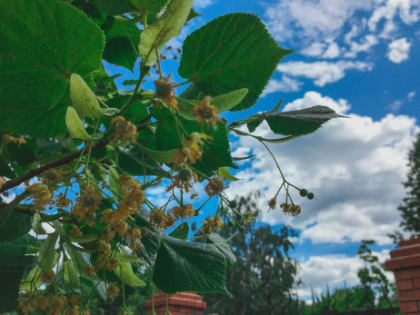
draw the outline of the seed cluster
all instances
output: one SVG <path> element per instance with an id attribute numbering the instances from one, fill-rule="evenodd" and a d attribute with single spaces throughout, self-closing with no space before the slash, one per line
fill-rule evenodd
<path id="1" fill-rule="evenodd" d="M 39 294 L 31 294 L 28 296 L 20 299 L 19 304 L 19 310 L 23 312 L 23 314 L 27 315 L 32 311 L 41 311 L 46 312 L 47 315 L 81 315 L 80 310 L 78 305 L 79 301 L 79 297 L 75 295 L 67 296 L 64 295 L 58 296 L 57 295 L 47 296 Z"/>

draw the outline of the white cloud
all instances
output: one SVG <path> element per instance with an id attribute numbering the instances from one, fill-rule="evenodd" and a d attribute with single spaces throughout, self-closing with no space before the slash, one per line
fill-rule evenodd
<path id="1" fill-rule="evenodd" d="M 349 51 L 344 54 L 344 57 L 351 58 L 355 58 L 361 52 L 369 52 L 373 46 L 377 45 L 379 42 L 377 38 L 373 35 L 369 34 L 370 35 L 366 35 L 362 41 L 358 43 L 358 42 L 353 41 L 349 40 L 348 42 L 349 46 L 350 46 Z"/>
<path id="2" fill-rule="evenodd" d="M 398 39 L 391 42 L 388 46 L 388 50 L 387 55 L 390 61 L 394 63 L 400 63 L 408 59 L 411 46 L 411 43 L 407 41 L 408 40 L 405 37 Z"/>
<path id="3" fill-rule="evenodd" d="M 272 6 L 266 7 L 266 14 L 268 18 L 267 24 L 272 31 L 275 37 L 280 41 L 284 41 L 289 39 L 296 35 L 303 38 L 333 38 L 339 34 L 342 28 L 348 20 L 358 10 L 365 10 L 371 7 L 371 0 L 334 0 L 336 1 L 322 0 L 309 1 L 303 0 L 279 0 Z"/>
<path id="4" fill-rule="evenodd" d="M 195 0 L 194 3 L 194 8 L 198 9 L 202 9 L 214 4 L 214 0 Z"/>
<path id="5" fill-rule="evenodd" d="M 390 114 L 375 122 L 369 117 L 352 114 L 348 102 L 342 99 L 337 101 L 316 92 L 307 92 L 304 97 L 286 105 L 284 110 L 289 110 L 308 107 L 315 105 L 326 105 L 351 118 L 332 119 L 315 133 L 286 143 L 270 146 L 289 181 L 299 187 L 315 192 L 316 200 L 310 201 L 301 197 L 294 190 L 292 196 L 296 202 L 302 206 L 302 214 L 297 218 L 286 216 L 280 209 L 268 212 L 266 201 L 272 197 L 282 182 L 271 158 L 258 142 L 246 137 L 239 139 L 236 145 L 240 147 L 250 147 L 256 156 L 252 162 L 252 166 L 235 174 L 241 181 L 233 183 L 228 191 L 231 196 L 246 194 L 253 190 L 261 190 L 265 195 L 265 201 L 261 201 L 262 216 L 261 220 L 269 224 L 286 223 L 296 228 L 302 229 L 301 240 L 309 239 L 314 243 L 342 243 L 350 241 L 356 242 L 366 238 L 374 239 L 381 245 L 392 243 L 387 234 L 398 228 L 400 217 L 397 208 L 405 194 L 402 184 L 406 176 L 406 156 L 414 140 L 416 132 L 420 131 L 414 118 L 401 115 L 396 116 Z M 262 124 L 256 131 L 258 135 L 269 138 L 276 138 L 266 124 Z M 285 201 L 282 193 L 279 203 Z"/>
<path id="6" fill-rule="evenodd" d="M 389 110 L 393 113 L 394 113 L 398 112 L 403 105 L 409 102 L 411 102 L 414 97 L 415 97 L 416 93 L 415 91 L 410 91 L 405 98 L 396 100 L 388 106 Z"/>
<path id="7" fill-rule="evenodd" d="M 314 57 L 319 57 L 322 55 L 326 48 L 326 43 L 314 42 L 311 45 L 301 50 L 300 53 L 307 56 Z"/>
<path id="8" fill-rule="evenodd" d="M 328 47 L 326 51 L 323 53 L 322 57 L 325 58 L 330 59 L 337 58 L 340 54 L 340 49 L 336 42 L 332 42 Z"/>
<path id="9" fill-rule="evenodd" d="M 299 262 L 299 267 L 298 276 L 304 283 L 298 291 L 299 297 L 307 299 L 311 297 L 311 286 L 317 295 L 325 291 L 327 284 L 332 289 L 336 287 L 343 287 L 344 281 L 348 287 L 359 284 L 359 280 L 357 276 L 358 270 L 364 267 L 364 262 L 360 260 L 357 256 L 353 257 L 349 257 L 344 255 L 326 255 L 324 256 L 311 256 L 308 260 Z M 383 250 L 380 252 L 373 252 L 373 254 L 378 256 L 379 260 L 382 262 L 389 259 L 389 250 Z M 390 281 L 394 281 L 392 272 L 385 272 L 385 274 Z"/>
<path id="10" fill-rule="evenodd" d="M 282 63 L 277 66 L 277 70 L 285 74 L 296 77 L 305 77 L 314 80 L 314 84 L 321 87 L 329 83 L 335 82 L 343 78 L 347 70 L 369 71 L 372 69 L 372 65 L 368 63 L 362 62 L 341 61 L 335 62 L 329 62 L 321 61 L 319 62 L 308 63 L 302 62 L 292 62 Z"/>
<path id="11" fill-rule="evenodd" d="M 377 25 L 385 18 L 385 24 L 384 29 L 382 33 L 382 37 L 388 37 L 391 32 L 397 28 L 394 21 L 396 17 L 399 17 L 404 24 L 411 24 L 420 20 L 420 0 L 389 0 L 385 1 L 380 1 L 381 4 L 375 9 L 373 13 L 368 22 L 369 29 L 374 32 L 377 28 Z"/>
<path id="12" fill-rule="evenodd" d="M 299 91 L 302 85 L 300 81 L 293 79 L 285 75 L 284 74 L 281 81 L 273 79 L 269 81 L 262 95 L 262 97 L 263 97 L 271 93 L 280 92 L 294 92 Z"/>

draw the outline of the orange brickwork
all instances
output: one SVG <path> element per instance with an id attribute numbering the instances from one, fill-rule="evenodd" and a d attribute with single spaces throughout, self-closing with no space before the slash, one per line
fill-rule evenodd
<path id="1" fill-rule="evenodd" d="M 185 293 L 178 293 L 170 295 L 166 294 L 162 292 L 158 292 L 154 297 L 154 300 L 151 296 L 145 304 L 144 308 L 146 315 L 152 315 L 152 310 L 153 304 L 156 315 L 165 315 L 167 309 L 173 315 L 203 315 L 206 308 L 207 308 L 207 304 L 204 302 L 202 297 L 194 293 L 187 292 Z"/>
<path id="2" fill-rule="evenodd" d="M 390 252 L 391 258 L 390 260 L 386 261 L 385 265 L 386 269 L 393 271 L 398 291 L 398 296 L 401 312 L 405 315 L 420 315 L 420 238 L 399 242 L 398 247 Z"/>

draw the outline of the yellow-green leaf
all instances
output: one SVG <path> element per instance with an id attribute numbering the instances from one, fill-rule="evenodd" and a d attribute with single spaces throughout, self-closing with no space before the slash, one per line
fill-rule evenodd
<path id="1" fill-rule="evenodd" d="M 85 140 L 87 141 L 91 140 L 91 138 L 87 132 L 81 120 L 76 111 L 73 107 L 69 106 L 67 109 L 65 118 L 65 122 L 70 135 L 72 138 Z"/>
<path id="2" fill-rule="evenodd" d="M 165 11 L 161 18 L 151 25 L 147 27 L 141 34 L 140 39 L 139 50 L 143 65 L 152 65 L 157 59 L 156 51 L 159 53 L 167 41 L 179 34 L 187 19 L 193 4 L 193 0 L 172 0 Z"/>
<path id="3" fill-rule="evenodd" d="M 121 263 L 114 271 L 115 274 L 120 278 L 123 283 L 133 287 L 138 286 L 145 286 L 145 283 L 136 276 L 133 271 L 130 263 Z"/>

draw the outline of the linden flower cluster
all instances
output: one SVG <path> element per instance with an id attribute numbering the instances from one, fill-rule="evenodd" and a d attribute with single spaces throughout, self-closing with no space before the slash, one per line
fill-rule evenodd
<path id="1" fill-rule="evenodd" d="M 169 213 L 166 212 L 161 209 L 155 209 L 157 208 L 150 210 L 149 217 L 149 221 L 151 225 L 157 227 L 157 228 L 166 229 L 172 226 L 173 226 L 176 221 L 176 218 Z"/>
<path id="2" fill-rule="evenodd" d="M 132 142 L 135 142 L 138 136 L 137 128 L 134 124 L 129 121 L 128 121 L 122 116 L 117 116 L 112 119 L 111 123 L 114 127 L 115 131 L 115 135 L 111 143 L 115 142 L 117 140 L 128 140 Z"/>
<path id="3" fill-rule="evenodd" d="M 138 209 L 145 202 L 145 196 L 144 192 L 141 188 L 141 185 L 139 181 L 134 179 L 127 175 L 121 175 L 119 180 L 121 189 L 121 193 L 120 195 L 121 199 L 117 209 L 116 210 L 108 209 L 103 212 L 102 220 L 107 226 L 101 238 L 99 246 L 99 251 L 107 255 L 110 251 L 109 243 L 115 236 L 117 234 L 121 237 L 125 236 L 129 238 L 131 242 L 131 246 L 137 250 L 140 246 L 139 239 L 141 239 L 141 231 L 137 228 L 130 228 L 127 223 L 127 219 L 132 218 L 132 215 L 138 213 Z"/>
<path id="4" fill-rule="evenodd" d="M 287 214 L 289 214 L 293 216 L 298 216 L 301 212 L 301 207 L 298 205 L 282 203 L 280 206 L 280 208 L 282 208 L 284 213 Z"/>
<path id="5" fill-rule="evenodd" d="M 180 189 L 183 189 L 187 194 L 193 186 L 192 182 L 196 182 L 198 181 L 198 177 L 196 173 L 185 167 L 182 167 L 179 171 L 179 173 L 171 179 L 171 184 L 167 187 L 166 192 L 168 192 L 172 190 L 176 187 Z"/>
<path id="6" fill-rule="evenodd" d="M 2 138 L 2 142 L 7 144 L 10 143 L 14 143 L 19 145 L 24 144 L 26 144 L 26 140 L 24 138 L 9 136 L 11 135 L 3 135 Z"/>
<path id="7" fill-rule="evenodd" d="M 27 188 L 27 190 L 31 195 L 34 200 L 34 206 L 37 211 L 41 211 L 45 210 L 45 206 L 51 202 L 52 198 L 52 194 L 49 189 L 45 184 L 38 183 L 32 185 Z"/>
<path id="8" fill-rule="evenodd" d="M 178 168 L 182 164 L 192 165 L 199 160 L 202 156 L 202 147 L 205 143 L 204 144 L 204 140 L 210 140 L 211 137 L 203 133 L 192 132 L 190 137 L 185 143 L 182 149 L 177 150 L 173 155 L 172 159 L 173 165 L 174 163 L 174 168 Z"/>
<path id="9" fill-rule="evenodd" d="M 211 125 L 215 125 L 219 120 L 220 122 L 220 118 L 218 117 L 219 113 L 217 109 L 214 105 L 211 104 L 211 98 L 210 96 L 206 96 L 203 100 L 193 107 L 193 115 L 197 118 L 197 122 L 202 125 L 205 124 Z"/>
<path id="10" fill-rule="evenodd" d="M 175 110 L 179 110 L 178 103 L 175 96 L 175 92 L 173 88 L 174 84 L 174 83 L 169 80 L 171 75 L 166 76 L 168 77 L 162 77 L 158 80 L 154 81 L 155 87 L 155 97 L 162 99 L 169 107 L 175 109 Z"/>
<path id="11" fill-rule="evenodd" d="M 48 297 L 44 295 L 33 295 L 20 299 L 19 305 L 19 309 L 26 315 L 33 311 L 42 311 L 49 315 L 81 315 L 78 305 L 79 297 L 75 295 L 69 297 L 65 296 L 59 296 L 55 295 Z"/>
<path id="12" fill-rule="evenodd" d="M 195 210 L 192 208 L 192 204 L 186 204 L 188 205 L 177 206 L 173 207 L 170 212 L 172 212 L 177 221 L 179 219 L 191 218 L 196 214 Z"/>
<path id="13" fill-rule="evenodd" d="M 217 216 L 211 217 L 203 221 L 202 224 L 201 231 L 205 234 L 210 234 L 215 231 L 220 229 L 223 225 L 224 224 L 222 219 L 219 215 L 215 215 Z"/>
<path id="14" fill-rule="evenodd" d="M 91 227 L 94 223 L 94 220 L 93 220 L 95 212 L 98 210 L 102 202 L 102 195 L 95 193 L 95 187 L 91 185 L 83 185 L 81 195 L 76 198 L 76 203 L 72 209 L 71 213 L 75 216 L 79 218 L 79 220 L 85 220 Z"/>
<path id="15" fill-rule="evenodd" d="M 224 189 L 224 185 L 223 181 L 220 177 L 216 176 L 209 179 L 209 181 L 205 188 L 205 190 L 210 197 L 217 195 L 223 191 Z"/>

